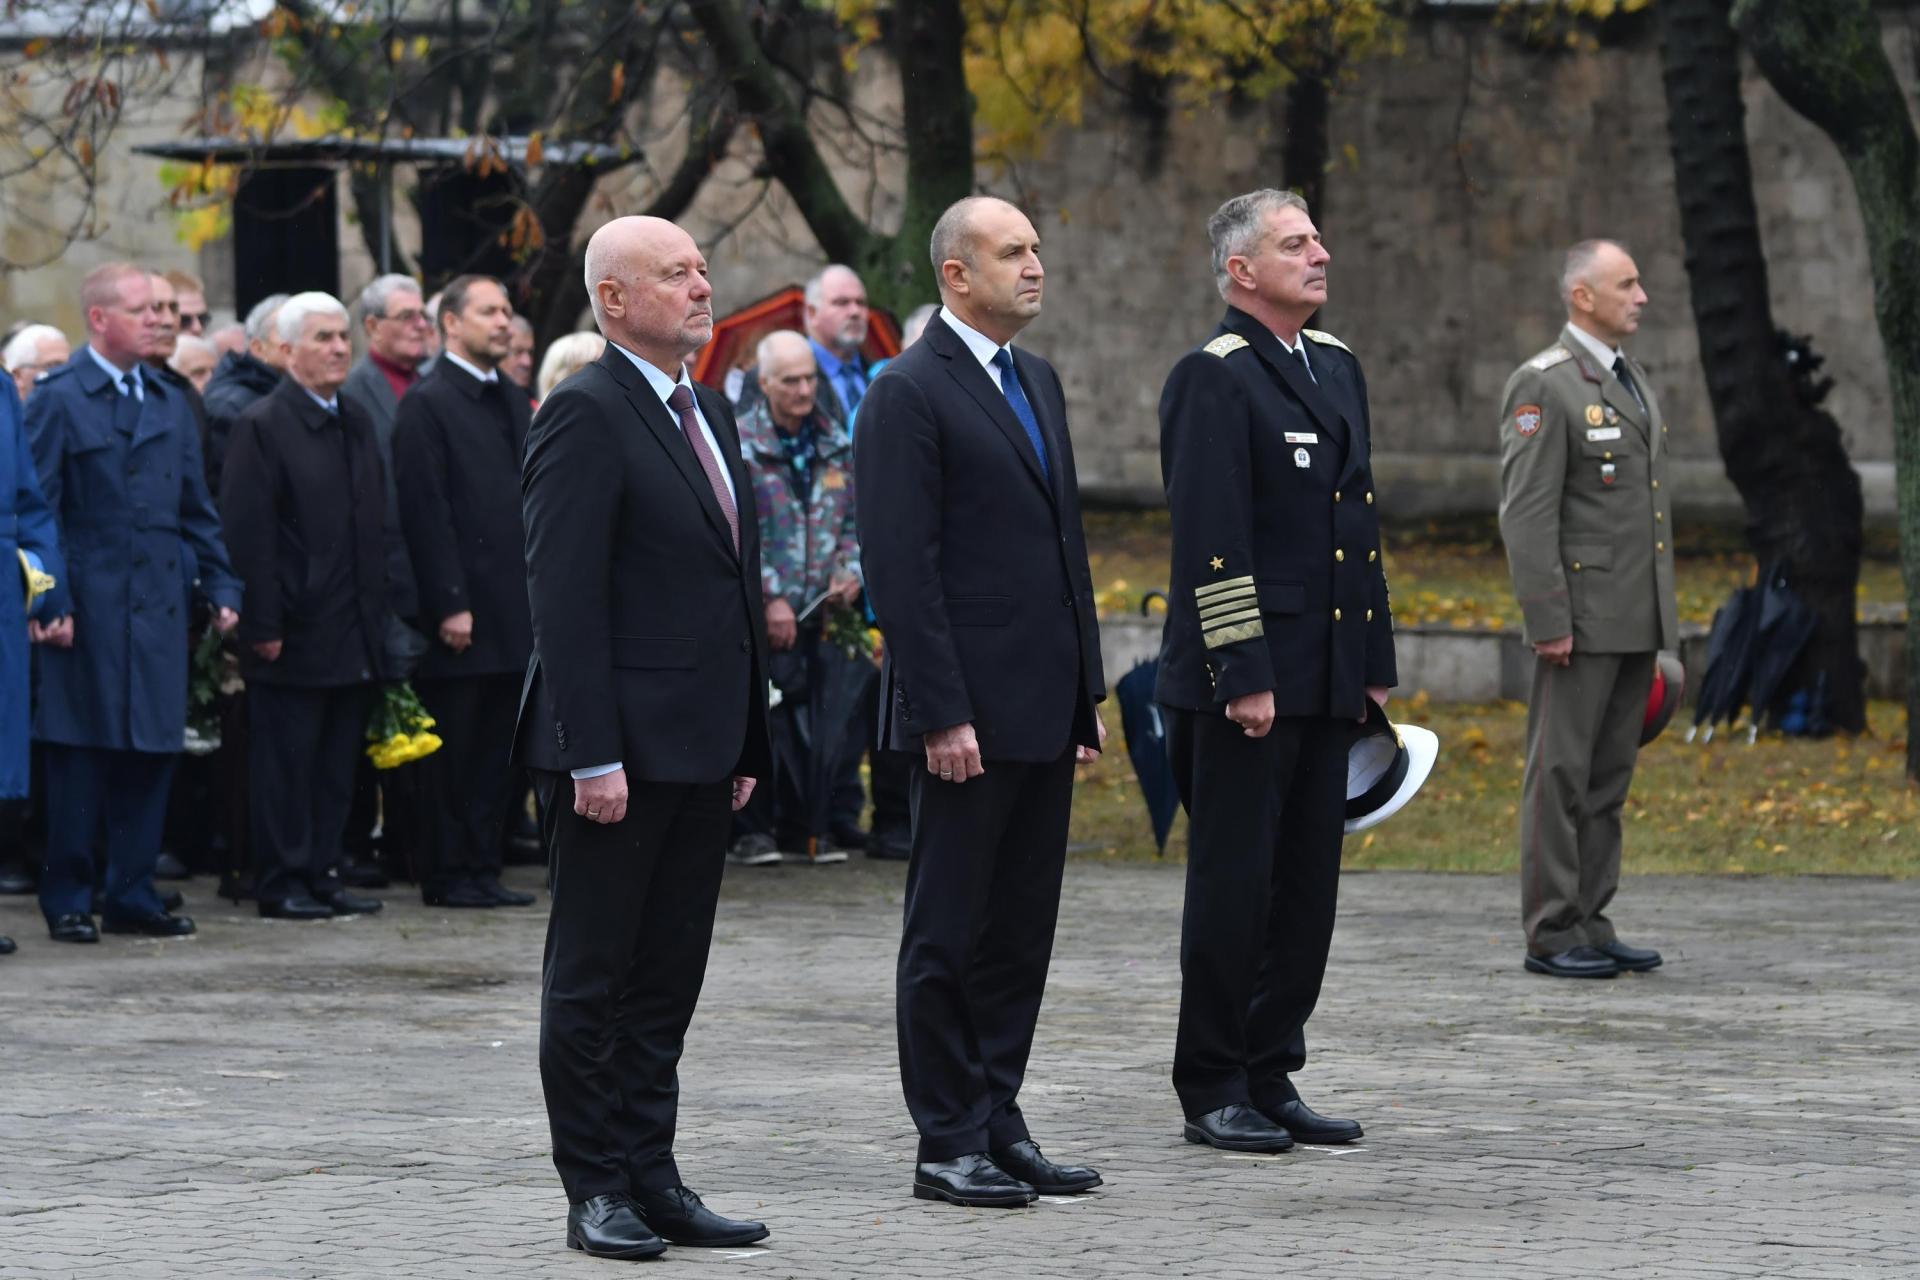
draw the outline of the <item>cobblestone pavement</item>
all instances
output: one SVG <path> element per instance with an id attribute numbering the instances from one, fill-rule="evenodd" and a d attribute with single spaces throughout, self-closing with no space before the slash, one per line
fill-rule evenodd
<path id="1" fill-rule="evenodd" d="M 1628 938 L 1666 951 L 1661 972 L 1609 982 L 1557 982 L 1520 971 L 1514 888 L 1507 880 L 1399 874 L 1351 875 L 1303 1092 L 1322 1111 L 1361 1118 L 1369 1137 L 1355 1148 L 1239 1157 L 1184 1144 L 1168 1079 L 1177 993 L 1178 870 L 1075 863 L 1025 1102 L 1048 1152 L 1101 1167 L 1106 1189 L 1017 1211 L 968 1211 L 909 1198 L 912 1138 L 895 1075 L 892 982 L 901 868 L 856 861 L 841 867 L 730 871 L 708 983 L 683 1070 L 681 1167 L 719 1210 L 763 1217 L 773 1229 L 767 1247 L 711 1252 L 675 1249 L 643 1274 L 839 1277 L 1320 1276 L 1795 1276 L 1920 1273 L 1920 883 L 1629 879 L 1618 906 Z M 0 1276 L 20 1277 L 590 1276 L 632 1267 L 568 1252 L 535 1065 L 541 912 L 430 912 L 398 893 L 385 916 L 309 925 L 266 922 L 209 900 L 205 880 L 188 887 L 198 939 L 55 948 L 26 899 L 0 899 L 0 927 L 24 946 L 0 965 Z"/>

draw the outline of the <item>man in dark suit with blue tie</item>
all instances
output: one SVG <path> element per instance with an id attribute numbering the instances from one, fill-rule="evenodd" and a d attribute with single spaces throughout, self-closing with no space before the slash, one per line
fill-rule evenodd
<path id="1" fill-rule="evenodd" d="M 1023 1205 L 1041 1194 L 1071 1194 L 1100 1184 L 1097 1172 L 1054 1164 L 1032 1142 L 1017 1100 L 1033 1038 L 1057 918 L 1075 761 L 1093 759 L 1105 734 L 1096 709 L 1106 690 L 1061 383 L 1047 362 L 1008 345 L 1040 312 L 1043 276 L 1037 235 L 1024 214 L 1003 201 L 978 196 L 957 203 L 938 220 L 930 245 L 943 303 L 921 340 L 888 365 L 862 399 L 854 438 L 858 522 L 868 594 L 887 642 L 881 701 L 881 746 L 924 755 L 911 784 L 912 845 L 896 985 L 903 1090 L 920 1135 L 914 1195 L 965 1205 Z"/>

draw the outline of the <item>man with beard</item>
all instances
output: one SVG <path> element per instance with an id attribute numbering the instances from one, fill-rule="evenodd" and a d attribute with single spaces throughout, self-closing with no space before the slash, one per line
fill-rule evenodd
<path id="1" fill-rule="evenodd" d="M 1168 750 L 1191 827 L 1181 948 L 1182 990 L 1172 1074 L 1189 1141 L 1237 1151 L 1281 1151 L 1299 1142 L 1329 1144 L 1360 1138 L 1357 1122 L 1320 1116 L 1303 1103 L 1289 1076 L 1306 1065 L 1304 1027 L 1318 999 L 1334 925 L 1351 733 L 1398 680 L 1371 475 L 1368 399 L 1358 359 L 1338 338 L 1304 326 L 1326 303 L 1328 253 L 1301 197 L 1269 188 L 1229 199 L 1207 223 L 1215 282 L 1228 310 L 1211 339 L 1175 364 L 1160 401 L 1162 466 L 1172 523 L 1173 576 L 1155 698 L 1168 709 Z"/>
<path id="2" fill-rule="evenodd" d="M 555 1162 L 570 1202 L 567 1243 L 596 1256 L 644 1259 L 673 1244 L 732 1247 L 765 1238 L 764 1225 L 720 1218 L 684 1185 L 673 1157 L 680 1054 L 705 972 L 731 819 L 771 764 L 757 522 L 741 512 L 751 493 L 731 412 L 724 398 L 692 382 L 684 361 L 713 337 L 707 265 L 690 235 L 663 219 L 624 216 L 597 230 L 585 251 L 585 282 L 607 347 L 600 358 L 560 384 L 542 405 L 527 438 L 522 486 L 534 644 L 516 736 L 516 758 L 535 771 L 553 895 L 544 964 L 540 1059 Z"/>
<path id="3" fill-rule="evenodd" d="M 1063 391 L 1051 365 L 1009 344 L 1040 314 L 1043 275 L 1037 234 L 1022 211 L 997 198 L 974 197 L 953 204 L 937 222 L 929 244 L 943 305 L 922 336 L 877 378 L 859 409 L 855 453 L 858 533 L 869 595 L 886 638 L 880 746 L 922 754 L 911 780 L 911 851 L 897 980 L 897 1018 L 903 1091 L 920 1136 L 912 1194 L 965 1206 L 1015 1206 L 1100 1185 L 1094 1170 L 1055 1164 L 1032 1140 L 1018 1101 L 1045 985 L 1061 889 L 1075 764 L 1096 757 L 1105 735 L 1096 708 L 1106 690 Z"/>
<path id="4" fill-rule="evenodd" d="M 532 647 L 520 491 L 521 457 L 531 414 L 527 397 L 499 371 L 510 350 L 511 307 L 503 286 L 491 277 L 464 274 L 447 284 L 438 314 L 443 344 L 440 360 L 400 401 L 392 437 L 398 508 L 411 562 L 421 628 L 430 638 L 415 681 L 422 701 L 436 722 L 444 746 L 423 762 L 428 796 L 421 889 L 427 905 L 461 908 L 532 905 L 534 897 L 501 884 L 502 830 L 509 797 L 519 791 L 510 759 L 519 693 Z"/>

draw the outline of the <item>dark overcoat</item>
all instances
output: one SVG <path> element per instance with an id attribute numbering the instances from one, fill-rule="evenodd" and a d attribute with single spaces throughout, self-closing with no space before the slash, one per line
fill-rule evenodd
<path id="1" fill-rule="evenodd" d="M 71 746 L 164 753 L 181 751 L 186 714 L 190 571 L 198 574 L 197 590 L 214 606 L 241 609 L 243 588 L 233 571 L 205 480 L 196 425 L 182 396 L 162 379 L 144 375 L 145 400 L 130 404 L 84 345 L 66 365 L 45 375 L 36 385 L 24 415 L 40 486 L 58 526 L 67 575 L 51 594 L 49 616 L 71 613 L 76 623 L 73 647 L 43 649 L 34 737 Z"/>
<path id="2" fill-rule="evenodd" d="M 41 493 L 22 422 L 22 410 L 11 378 L 0 378 L 0 799 L 17 799 L 27 795 L 30 733 L 30 650 L 26 630 L 25 597 L 19 567 L 22 551 L 38 562 L 39 569 L 59 580 L 66 576 L 53 516 Z M 54 601 L 50 595 L 37 600 L 33 617 L 44 622 L 57 616 L 47 608 Z"/>

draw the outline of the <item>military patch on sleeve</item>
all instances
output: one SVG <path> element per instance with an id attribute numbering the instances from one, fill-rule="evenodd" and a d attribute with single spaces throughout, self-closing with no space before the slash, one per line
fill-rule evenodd
<path id="1" fill-rule="evenodd" d="M 1208 353 L 1223 358 L 1238 350 L 1249 347 L 1250 343 L 1243 337 L 1237 334 L 1229 333 L 1220 336 L 1207 343 L 1202 349 Z"/>
<path id="2" fill-rule="evenodd" d="M 1336 337 L 1327 332 L 1310 329 L 1302 329 L 1302 335 L 1320 344 L 1333 346 L 1352 354 L 1351 349 Z"/>
<path id="3" fill-rule="evenodd" d="M 1539 430 L 1542 419 L 1541 406 L 1534 404 L 1524 404 L 1517 407 L 1514 413 L 1514 424 L 1516 432 L 1522 437 L 1529 437 Z"/>
<path id="4" fill-rule="evenodd" d="M 1572 358 L 1572 353 L 1563 346 L 1556 346 L 1544 351 L 1527 361 L 1525 367 L 1538 371 L 1543 371 Z"/>

